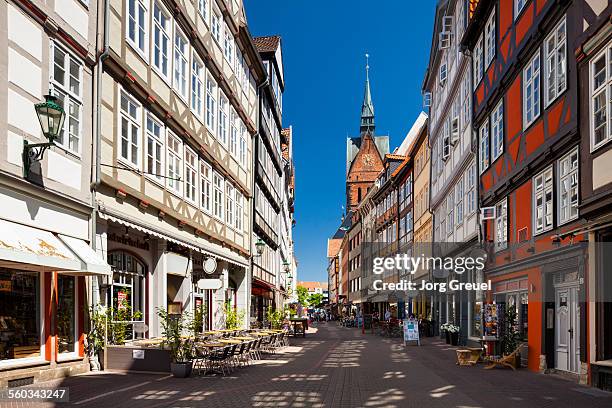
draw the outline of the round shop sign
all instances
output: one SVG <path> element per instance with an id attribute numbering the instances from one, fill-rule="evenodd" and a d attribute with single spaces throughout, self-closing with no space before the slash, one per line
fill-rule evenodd
<path id="1" fill-rule="evenodd" d="M 204 261 L 203 266 L 204 271 L 208 274 L 212 274 L 216 271 L 217 267 L 217 263 L 215 258 L 211 257 L 209 257 Z"/>

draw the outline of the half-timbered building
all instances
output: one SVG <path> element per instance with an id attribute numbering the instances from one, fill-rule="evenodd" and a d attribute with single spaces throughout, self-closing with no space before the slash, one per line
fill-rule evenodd
<path id="1" fill-rule="evenodd" d="M 492 282 L 492 290 L 486 300 L 498 304 L 502 311 L 513 310 L 517 315 L 516 328 L 528 349 L 520 354 L 532 371 L 559 370 L 586 379 L 586 369 L 584 281 L 586 268 L 583 235 L 567 237 L 564 233 L 581 225 L 579 205 L 580 141 L 578 123 L 578 79 L 574 52 L 576 36 L 582 31 L 586 10 L 583 1 L 511 0 L 487 1 L 470 1 L 470 18 L 462 44 L 471 57 L 473 80 L 473 120 L 478 148 L 479 198 L 483 211 L 482 224 L 484 240 L 489 244 L 489 258 L 485 274 Z"/>

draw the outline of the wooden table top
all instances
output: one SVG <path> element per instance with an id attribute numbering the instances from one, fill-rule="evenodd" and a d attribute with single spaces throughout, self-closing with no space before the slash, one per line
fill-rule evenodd
<path id="1" fill-rule="evenodd" d="M 226 344 L 219 342 L 210 342 L 208 343 L 198 343 L 198 346 L 209 348 L 213 348 L 222 347 L 226 345 Z"/>
<path id="2" fill-rule="evenodd" d="M 241 340 L 227 339 L 221 339 L 218 341 L 222 343 L 233 344 L 241 344 L 242 342 Z"/>
<path id="3" fill-rule="evenodd" d="M 255 339 L 254 337 L 242 336 L 234 336 L 236 337 L 232 337 L 232 339 L 243 340 L 251 340 Z"/>

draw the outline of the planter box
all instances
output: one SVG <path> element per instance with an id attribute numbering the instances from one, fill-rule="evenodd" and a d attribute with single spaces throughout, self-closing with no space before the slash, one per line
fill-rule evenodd
<path id="1" fill-rule="evenodd" d="M 128 346 L 108 346 L 106 350 L 107 358 L 105 369 L 110 370 L 145 372 L 168 373 L 171 371 L 170 366 L 171 360 L 170 351 L 157 348 L 134 347 Z"/>

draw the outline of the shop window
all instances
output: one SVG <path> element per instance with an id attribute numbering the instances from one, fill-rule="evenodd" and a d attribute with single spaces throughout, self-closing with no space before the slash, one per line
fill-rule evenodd
<path id="1" fill-rule="evenodd" d="M 40 336 L 40 275 L 36 273 L 17 270 L 0 268 L 0 361 L 26 358 L 39 357 L 41 341 Z"/>
<path id="2" fill-rule="evenodd" d="M 196 323 L 196 331 L 201 332 L 207 331 L 211 329 L 210 324 L 210 290 L 200 289 L 195 283 L 194 288 L 194 303 L 193 310 L 194 320 Z"/>
<path id="3" fill-rule="evenodd" d="M 71 353 L 76 352 L 75 346 L 77 342 L 76 323 L 76 309 L 77 305 L 76 298 L 76 278 L 72 276 L 58 275 L 57 282 L 57 294 L 58 298 L 57 311 L 57 325 L 58 347 L 59 353 Z"/>
<path id="4" fill-rule="evenodd" d="M 113 270 L 113 279 L 111 284 L 110 297 L 111 295 L 110 303 L 112 308 L 114 320 L 133 322 L 143 320 L 143 316 L 145 293 L 145 284 L 146 266 L 141 261 L 131 254 L 121 251 L 116 252 L 111 252 L 108 257 L 108 262 L 111 266 Z M 127 333 L 126 339 L 133 338 L 133 334 L 131 330 Z"/>

